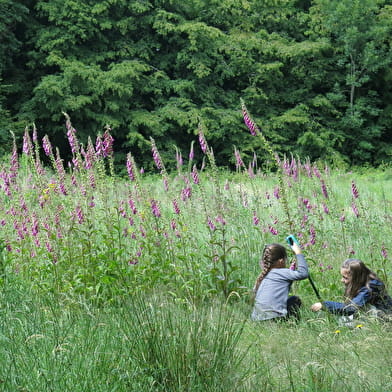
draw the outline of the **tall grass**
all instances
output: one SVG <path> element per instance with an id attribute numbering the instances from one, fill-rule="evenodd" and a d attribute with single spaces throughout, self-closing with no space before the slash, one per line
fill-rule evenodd
<path id="1" fill-rule="evenodd" d="M 304 309 L 300 323 L 254 323 L 249 321 L 250 308 L 249 295 L 259 271 L 258 262 L 265 243 L 280 242 L 291 232 L 299 238 L 310 266 L 312 277 L 324 299 L 340 299 L 342 292 L 338 268 L 345 258 L 355 256 L 365 261 L 388 285 L 391 281 L 392 219 L 391 212 L 392 172 L 390 167 L 361 174 L 341 171 L 292 157 L 279 160 L 279 173 L 261 171 L 255 159 L 246 166 L 236 149 L 237 173 L 219 171 L 214 163 L 213 152 L 203 137 L 203 128 L 199 130 L 200 149 L 205 153 L 205 165 L 196 166 L 191 155 L 185 165 L 177 150 L 178 171 L 168 174 L 153 140 L 152 153 L 159 174 L 146 176 L 138 167 L 130 153 L 124 165 L 129 177 L 120 179 L 113 174 L 112 141 L 108 130 L 95 142 L 82 147 L 77 140 L 77 133 L 67 118 L 67 129 L 73 156 L 72 163 L 64 162 L 46 137 L 41 146 L 36 136 L 26 132 L 22 154 L 18 154 L 16 144 L 10 157 L 1 164 L 0 220 L 1 230 L 0 274 L 1 350 L 0 386 L 6 391 L 25 390 L 60 391 L 160 391 L 258 390 L 273 391 L 385 391 L 392 390 L 390 325 L 371 320 L 360 320 L 358 328 L 341 328 L 333 316 L 311 313 L 308 309 L 317 299 L 308 280 L 294 284 L 293 291 L 302 298 Z M 41 154 L 46 154 L 51 167 L 42 164 Z"/>

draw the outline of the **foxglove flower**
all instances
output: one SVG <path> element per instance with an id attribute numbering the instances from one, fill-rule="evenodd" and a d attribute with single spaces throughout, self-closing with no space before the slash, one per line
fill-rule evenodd
<path id="1" fill-rule="evenodd" d="M 203 153 L 206 154 L 208 149 L 208 147 L 204 134 L 200 128 L 198 134 L 200 146 L 202 150 Z"/>
<path id="2" fill-rule="evenodd" d="M 216 229 L 216 227 L 210 218 L 208 217 L 207 221 L 209 228 L 213 231 L 217 230 Z"/>
<path id="3" fill-rule="evenodd" d="M 66 122 L 67 134 L 68 141 L 70 145 L 72 154 L 75 154 L 77 151 L 78 153 L 78 143 L 76 135 L 76 129 L 72 127 L 72 125 L 69 117 L 65 112 L 64 114 L 66 118 Z"/>
<path id="4" fill-rule="evenodd" d="M 324 195 L 325 199 L 328 199 L 328 193 L 326 185 L 323 179 L 320 180 L 321 184 L 322 194 Z"/>
<path id="5" fill-rule="evenodd" d="M 28 132 L 28 128 L 26 126 L 23 138 L 23 150 L 22 148 L 23 153 L 27 155 L 31 155 L 32 153 L 32 149 L 33 149 L 30 137 Z"/>
<path id="6" fill-rule="evenodd" d="M 351 185 L 352 195 L 354 199 L 358 199 L 359 197 L 359 192 L 356 185 L 354 181 L 352 181 Z"/>
<path id="7" fill-rule="evenodd" d="M 184 188 L 183 188 L 181 192 L 181 199 L 184 201 L 191 198 L 192 194 L 192 188 L 188 187 Z"/>
<path id="8" fill-rule="evenodd" d="M 189 155 L 189 161 L 192 161 L 194 158 L 194 150 L 193 141 L 192 141 L 190 150 Z"/>
<path id="9" fill-rule="evenodd" d="M 52 147 L 51 143 L 50 143 L 48 135 L 45 135 L 42 140 L 42 144 L 44 152 L 45 152 L 46 156 L 51 156 L 53 154 Z"/>
<path id="10" fill-rule="evenodd" d="M 98 157 L 104 156 L 103 147 L 103 143 L 102 139 L 100 135 L 98 135 L 96 139 L 96 143 L 95 148 L 97 158 Z"/>
<path id="11" fill-rule="evenodd" d="M 310 239 L 309 241 L 311 245 L 314 245 L 316 242 L 316 231 L 313 225 L 311 225 L 309 231 L 310 235 Z"/>
<path id="12" fill-rule="evenodd" d="M 154 139 L 150 138 L 151 142 L 151 147 L 153 158 L 157 168 L 160 170 L 164 169 L 163 168 L 163 164 L 159 153 L 155 143 Z"/>
<path id="13" fill-rule="evenodd" d="M 317 167 L 315 165 L 313 168 L 313 173 L 316 177 L 320 179 L 321 177 L 321 175 Z"/>
<path id="14" fill-rule="evenodd" d="M 239 152 L 236 148 L 234 148 L 234 152 L 236 160 L 236 167 L 237 171 L 240 167 L 245 167 L 244 162 L 243 162 Z"/>
<path id="15" fill-rule="evenodd" d="M 388 257 L 387 248 L 386 250 L 385 244 L 382 244 L 381 253 L 382 257 L 385 259 L 389 258 Z"/>
<path id="16" fill-rule="evenodd" d="M 181 151 L 180 153 L 176 147 L 176 155 L 177 169 L 178 169 L 183 166 L 183 161 Z"/>
<path id="17" fill-rule="evenodd" d="M 134 215 L 137 214 L 137 211 L 134 201 L 131 199 L 128 200 L 129 207 L 130 207 L 132 212 Z"/>
<path id="18" fill-rule="evenodd" d="M 245 123 L 251 134 L 251 135 L 256 136 L 257 132 L 260 132 L 260 130 L 251 118 L 247 109 L 244 102 L 241 99 L 241 103 L 243 118 Z"/>
<path id="19" fill-rule="evenodd" d="M 127 156 L 126 164 L 128 175 L 131 181 L 135 181 L 136 177 L 135 176 L 134 166 L 132 157 L 130 153 L 128 153 Z"/>
<path id="20" fill-rule="evenodd" d="M 181 211 L 180 210 L 178 203 L 176 199 L 174 199 L 172 203 L 173 205 L 173 207 L 175 214 L 179 215 Z"/>
<path id="21" fill-rule="evenodd" d="M 192 173 L 191 174 L 194 184 L 199 184 L 199 177 L 198 172 L 195 164 L 192 169 Z"/>
<path id="22" fill-rule="evenodd" d="M 256 211 L 254 211 L 253 214 L 253 222 L 255 226 L 259 225 L 260 220 L 259 219 L 256 214 Z"/>
<path id="23" fill-rule="evenodd" d="M 113 153 L 113 144 L 114 140 L 109 131 L 110 131 L 110 127 L 107 126 L 103 136 L 103 156 L 106 157 L 111 156 Z"/>
<path id="24" fill-rule="evenodd" d="M 352 206 L 352 210 L 356 217 L 358 218 L 360 214 L 359 215 L 359 211 L 355 203 L 353 201 Z"/>
<path id="25" fill-rule="evenodd" d="M 167 192 L 169 189 L 169 184 L 168 179 L 166 175 L 164 175 L 163 180 L 164 190 Z"/>
<path id="26" fill-rule="evenodd" d="M 78 205 L 75 210 L 79 225 L 80 224 L 82 224 L 85 220 L 85 219 L 82 209 L 80 205 Z"/>
<path id="27" fill-rule="evenodd" d="M 226 224 L 226 223 L 225 219 L 221 216 L 217 216 L 215 220 L 217 220 L 215 221 L 223 226 L 227 225 Z"/>
<path id="28" fill-rule="evenodd" d="M 156 200 L 151 200 L 150 205 L 151 205 L 151 209 L 154 216 L 158 218 L 161 217 L 161 213 L 159 208 L 158 203 Z"/>
<path id="29" fill-rule="evenodd" d="M 268 231 L 269 230 L 271 234 L 276 235 L 278 235 L 278 230 L 272 226 L 270 224 L 268 227 Z"/>

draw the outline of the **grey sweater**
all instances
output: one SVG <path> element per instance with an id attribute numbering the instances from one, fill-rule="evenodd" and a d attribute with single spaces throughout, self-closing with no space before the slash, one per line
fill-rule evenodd
<path id="1" fill-rule="evenodd" d="M 302 253 L 296 256 L 297 260 L 297 270 L 291 270 L 287 268 L 274 268 L 270 270 L 261 283 L 256 294 L 255 303 L 251 317 L 254 321 L 266 320 L 278 317 L 283 317 L 287 315 L 287 300 L 291 285 L 293 281 L 306 279 L 309 275 L 308 270 L 308 266 Z"/>

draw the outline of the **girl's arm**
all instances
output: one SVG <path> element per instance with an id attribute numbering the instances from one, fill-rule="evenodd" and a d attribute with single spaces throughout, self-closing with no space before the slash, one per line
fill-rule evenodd
<path id="1" fill-rule="evenodd" d="M 342 315 L 351 315 L 355 313 L 362 307 L 368 303 L 370 299 L 370 291 L 367 287 L 363 287 L 358 293 L 348 304 L 339 302 L 329 301 L 323 301 L 323 305 L 329 312 Z"/>

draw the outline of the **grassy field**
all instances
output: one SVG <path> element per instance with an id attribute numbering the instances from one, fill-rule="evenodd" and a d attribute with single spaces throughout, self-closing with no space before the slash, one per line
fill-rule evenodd
<path id="1" fill-rule="evenodd" d="M 256 323 L 250 321 L 250 293 L 259 271 L 258 263 L 264 244 L 274 242 L 285 243 L 285 237 L 292 232 L 300 239 L 314 281 L 323 299 L 342 300 L 339 266 L 347 257 L 358 257 L 370 266 L 391 289 L 392 213 L 392 169 L 388 167 L 362 172 L 347 172 L 293 159 L 284 159 L 277 173 L 263 172 L 253 165 L 246 170 L 240 164 L 236 174 L 219 171 L 211 160 L 208 168 L 180 165 L 176 173 L 167 174 L 157 150 L 153 153 L 161 174 L 153 176 L 141 174 L 130 154 L 126 161 L 127 179 L 113 176 L 111 157 L 75 150 L 73 163 L 65 171 L 60 157 L 48 154 L 52 167 L 44 167 L 37 155 L 40 145 L 12 156 L 1 164 L 0 239 L 2 243 L 0 263 L 0 390 L 8 391 L 277 391 L 392 391 L 391 324 L 368 318 L 359 319 L 352 327 L 341 326 L 336 318 L 325 313 L 315 314 L 308 309 L 317 299 L 308 280 L 295 283 L 293 291 L 304 303 L 300 322 Z"/>

